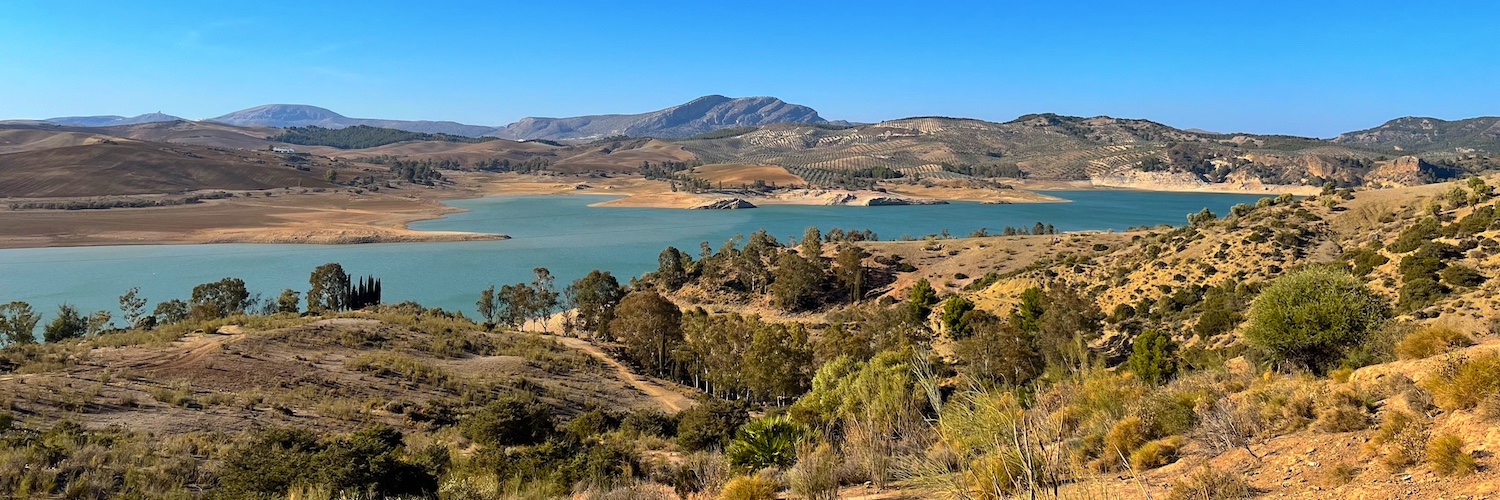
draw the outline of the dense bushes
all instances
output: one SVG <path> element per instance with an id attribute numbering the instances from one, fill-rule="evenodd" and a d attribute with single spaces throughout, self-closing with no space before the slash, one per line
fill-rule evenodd
<path id="1" fill-rule="evenodd" d="M 374 427 L 343 437 L 320 438 L 310 431 L 298 429 L 268 429 L 255 436 L 247 443 L 231 451 L 225 459 L 219 483 L 227 497 L 280 496 L 296 485 L 322 485 L 335 491 L 378 496 L 405 495 L 426 495 L 436 492 L 436 471 L 415 464 L 404 448 L 401 433 L 386 427 Z"/>
<path id="2" fill-rule="evenodd" d="M 551 409 L 546 405 L 532 398 L 524 396 L 510 396 L 492 402 L 463 420 L 461 428 L 464 436 L 478 443 L 492 447 L 501 447 L 515 445 L 537 444 L 543 442 L 555 432 Z"/>
<path id="3" fill-rule="evenodd" d="M 1249 324 L 1244 333 L 1246 341 L 1270 362 L 1285 366 L 1306 368 L 1321 373 L 1333 368 L 1374 329 L 1386 318 L 1387 306 L 1381 297 L 1346 272 L 1325 268 L 1313 268 L 1284 276 L 1272 282 L 1254 302 L 1249 313 Z"/>

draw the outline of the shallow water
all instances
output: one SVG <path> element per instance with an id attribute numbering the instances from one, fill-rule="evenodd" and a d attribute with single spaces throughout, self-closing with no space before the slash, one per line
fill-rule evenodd
<path id="1" fill-rule="evenodd" d="M 807 227 L 873 230 L 882 241 L 935 234 L 945 229 L 959 237 L 983 227 L 996 234 L 1003 226 L 1029 227 L 1039 221 L 1052 224 L 1060 231 L 1123 229 L 1136 226 L 1186 223 L 1185 215 L 1206 208 L 1222 216 L 1235 203 L 1253 203 L 1259 195 L 1122 191 L 1070 191 L 1049 193 L 1071 203 L 992 205 L 959 202 L 947 205 L 862 207 L 773 205 L 750 210 L 706 211 L 635 208 L 593 208 L 586 205 L 611 198 L 591 196 L 496 197 L 450 202 L 470 211 L 412 224 L 413 229 L 503 233 L 513 238 L 501 241 L 343 245 L 269 245 L 245 244 L 84 247 L 0 250 L 0 301 L 25 300 L 49 320 L 59 303 L 69 302 L 85 312 L 107 308 L 118 316 L 118 296 L 136 285 L 151 302 L 186 297 L 194 285 L 227 277 L 242 278 L 252 292 L 272 298 L 285 288 L 306 291 L 311 270 L 326 262 L 340 262 L 350 274 L 381 277 L 385 302 L 410 300 L 471 314 L 479 291 L 488 285 L 530 281 L 533 267 L 549 267 L 561 287 L 593 269 L 611 270 L 622 282 L 655 268 L 657 255 L 670 244 L 695 257 L 703 240 L 716 249 L 729 237 L 763 228 L 777 238 L 799 237 Z"/>

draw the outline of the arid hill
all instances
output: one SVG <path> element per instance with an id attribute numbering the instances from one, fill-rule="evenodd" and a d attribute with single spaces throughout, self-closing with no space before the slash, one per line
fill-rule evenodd
<path id="1" fill-rule="evenodd" d="M 91 143 L 0 155 L 0 196 L 23 198 L 68 197 L 176 193 L 210 189 L 233 190 L 255 190 L 288 187 L 333 187 L 323 178 L 322 171 L 298 170 L 281 155 L 260 152 L 214 149 L 195 146 L 146 142 L 123 139 L 106 140 Z"/>

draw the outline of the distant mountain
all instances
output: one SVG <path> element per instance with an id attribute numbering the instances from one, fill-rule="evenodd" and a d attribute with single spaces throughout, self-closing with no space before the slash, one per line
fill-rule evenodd
<path id="1" fill-rule="evenodd" d="M 528 117 L 489 134 L 503 139 L 520 140 L 536 139 L 565 140 L 595 139 L 612 136 L 675 138 L 688 137 L 727 128 L 759 126 L 780 123 L 827 123 L 813 108 L 787 103 L 773 97 L 728 98 L 717 94 L 696 99 L 688 103 L 642 114 L 596 115 L 561 118 L 546 118 Z"/>
<path id="2" fill-rule="evenodd" d="M 44 121 L 58 125 L 88 127 L 102 127 L 160 122 L 183 121 L 183 118 L 158 112 L 139 115 L 132 117 L 126 117 L 114 115 L 65 117 L 51 118 Z"/>
<path id="3" fill-rule="evenodd" d="M 205 120 L 237 126 L 262 126 L 279 128 L 313 126 L 336 129 L 360 125 L 422 133 L 478 137 L 495 131 L 495 127 L 469 125 L 448 121 L 413 121 L 351 118 L 324 108 L 306 105 L 272 104 L 247 109 Z"/>
<path id="4" fill-rule="evenodd" d="M 1450 153 L 1465 150 L 1489 152 L 1500 152 L 1500 117 L 1481 117 L 1452 121 L 1423 117 L 1405 117 L 1392 120 L 1374 128 L 1341 134 L 1331 142 L 1404 151 L 1420 151 L 1443 150 Z"/>

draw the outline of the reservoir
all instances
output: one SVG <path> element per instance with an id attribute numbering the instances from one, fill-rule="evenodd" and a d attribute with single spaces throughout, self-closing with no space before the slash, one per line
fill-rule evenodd
<path id="1" fill-rule="evenodd" d="M 241 244 L 75 247 L 0 250 L 0 302 L 28 301 L 47 323 L 64 301 L 78 307 L 84 314 L 101 309 L 113 312 L 119 324 L 118 297 L 131 287 L 140 287 L 152 310 L 159 301 L 188 298 L 193 286 L 229 277 L 244 279 L 251 292 L 272 300 L 284 288 L 306 292 L 310 272 L 321 263 L 338 262 L 353 276 L 373 275 L 382 279 L 384 302 L 416 301 L 428 306 L 460 311 L 472 317 L 479 292 L 487 286 L 531 281 L 535 267 L 550 268 L 560 289 L 593 269 L 610 270 L 622 283 L 656 268 L 658 254 L 669 245 L 697 257 L 702 241 L 717 249 L 729 238 L 763 229 L 784 243 L 810 227 L 873 231 L 883 241 L 947 232 L 959 238 L 983 228 L 996 235 L 1006 226 L 1031 228 L 1035 223 L 1052 224 L 1058 231 L 1119 230 L 1146 225 L 1186 224 L 1186 215 L 1206 208 L 1223 217 L 1235 203 L 1254 203 L 1260 195 L 1093 190 L 1049 192 L 1069 203 L 994 205 L 960 202 L 944 205 L 875 207 L 771 205 L 745 210 L 693 210 L 638 208 L 597 208 L 587 206 L 611 198 L 596 196 L 495 197 L 449 202 L 468 211 L 410 225 L 412 229 L 497 233 L 512 236 L 508 240 L 442 243 L 403 243 L 347 245 L 275 245 Z"/>

